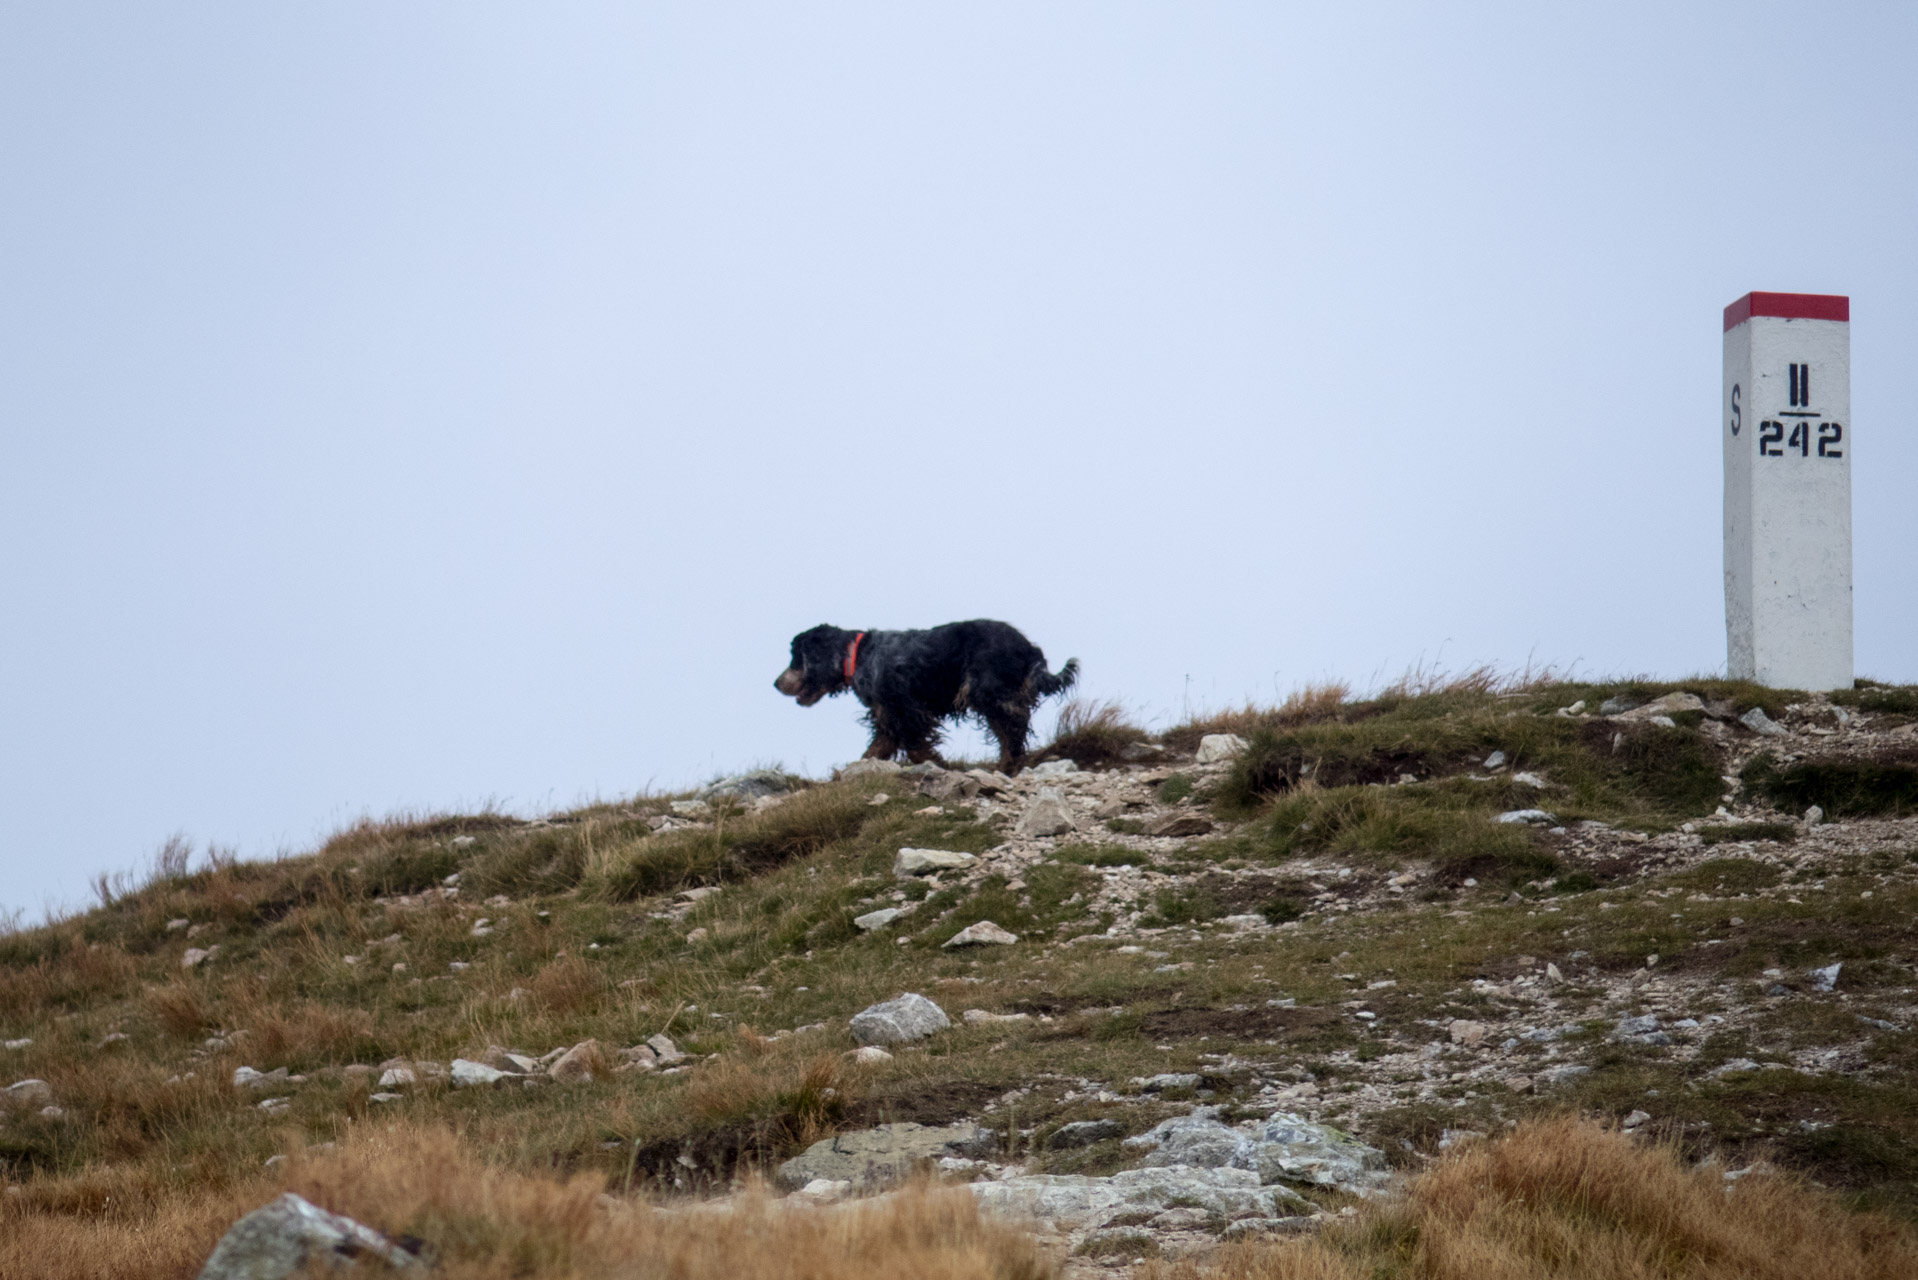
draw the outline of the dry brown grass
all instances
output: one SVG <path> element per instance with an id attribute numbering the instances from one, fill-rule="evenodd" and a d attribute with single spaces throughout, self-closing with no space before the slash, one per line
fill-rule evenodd
<path id="1" fill-rule="evenodd" d="M 47 948 L 48 952 L 29 963 L 0 963 L 0 1017 L 43 1011 L 72 1009 L 87 1000 L 118 989 L 129 981 L 136 967 L 123 949 L 111 943 L 87 943 L 77 929 L 71 929 L 63 945 Z"/>
<path id="2" fill-rule="evenodd" d="M 153 987 L 147 992 L 147 1003 L 162 1028 L 170 1034 L 185 1039 L 194 1039 L 217 1025 L 217 1018 L 209 1002 L 199 988 L 189 982 L 175 981 L 166 985 Z"/>
<path id="3" fill-rule="evenodd" d="M 1196 749 L 1202 737 L 1209 734 L 1236 734 L 1244 738 L 1261 729 L 1280 729 L 1334 718 L 1351 699 L 1351 687 L 1342 680 L 1304 686 L 1294 691 L 1277 707 L 1263 706 L 1248 702 L 1237 708 L 1202 713 L 1166 732 L 1163 741 L 1175 750 L 1191 751 Z"/>
<path id="4" fill-rule="evenodd" d="M 284 1188 L 397 1236 L 414 1235 L 430 1243 L 441 1259 L 435 1273 L 451 1280 L 600 1280 L 772 1280 L 833 1280 L 849 1274 L 876 1280 L 1043 1280 L 1053 1272 L 1031 1242 L 1013 1228 L 980 1220 L 969 1193 L 915 1189 L 882 1200 L 833 1209 L 792 1208 L 751 1193 L 729 1206 L 662 1212 L 643 1202 L 606 1197 L 598 1177 L 550 1178 L 512 1174 L 480 1160 L 468 1145 L 444 1128 L 396 1126 L 357 1133 L 336 1151 L 297 1155 L 286 1167 Z M 107 1172 L 89 1180 L 73 1179 L 0 1202 L 0 1275 L 66 1280 L 183 1280 L 194 1275 L 228 1224 L 282 1189 L 264 1179 L 241 1186 L 186 1190 Z"/>
<path id="5" fill-rule="evenodd" d="M 594 1003 L 606 985 L 604 976 L 576 956 L 567 956 L 550 962 L 533 975 L 529 987 L 540 1009 L 557 1014 L 574 1013 Z"/>
<path id="6" fill-rule="evenodd" d="M 684 1102 L 689 1112 L 707 1125 L 751 1125 L 755 1131 L 753 1146 L 768 1153 L 795 1150 L 829 1135 L 846 1114 L 859 1089 L 859 1073 L 847 1067 L 840 1056 L 829 1054 L 796 1061 L 783 1061 L 762 1055 L 752 1062 L 728 1055 L 699 1069 L 687 1088 Z"/>
<path id="7" fill-rule="evenodd" d="M 1146 741 L 1149 734 L 1130 720 L 1123 706 L 1115 701 L 1096 702 L 1075 697 L 1061 707 L 1053 740 L 1030 758 L 1033 763 L 1054 759 L 1071 759 L 1084 768 L 1105 767 L 1125 761 L 1127 748 Z"/>
<path id="8" fill-rule="evenodd" d="M 1146 1273 L 1158 1280 L 1369 1280 L 1377 1276 L 1410 1280 L 1681 1280 L 1899 1280 L 1918 1275 L 1918 1238 L 1907 1226 L 1873 1215 L 1846 1213 L 1833 1199 L 1786 1175 L 1749 1176 L 1728 1188 L 1719 1170 L 1689 1168 L 1674 1153 L 1584 1121 L 1562 1118 L 1527 1126 L 1502 1140 L 1469 1146 L 1414 1182 L 1403 1202 L 1364 1210 L 1357 1222 L 1309 1243 L 1247 1247 L 1223 1253 L 1208 1264 L 1157 1267 Z"/>
<path id="9" fill-rule="evenodd" d="M 294 1067 L 352 1061 L 375 1042 L 375 1021 L 371 1014 L 359 1009 L 308 1002 L 289 1010 L 261 1011 L 248 1020 L 252 1025 L 247 1050 L 266 1069 L 282 1065 Z"/>

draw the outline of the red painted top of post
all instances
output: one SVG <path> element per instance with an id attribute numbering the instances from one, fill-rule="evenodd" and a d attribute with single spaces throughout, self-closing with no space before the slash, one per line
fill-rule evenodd
<path id="1" fill-rule="evenodd" d="M 1849 297 L 1844 295 L 1819 295 L 1763 292 L 1751 292 L 1724 309 L 1724 329 L 1728 331 L 1754 316 L 1779 318 L 1832 320 L 1849 322 Z"/>

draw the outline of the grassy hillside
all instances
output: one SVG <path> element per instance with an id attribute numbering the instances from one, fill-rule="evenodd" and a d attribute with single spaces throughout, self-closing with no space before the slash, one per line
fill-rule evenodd
<path id="1" fill-rule="evenodd" d="M 558 1217 L 613 1212 L 576 1188 L 633 1197 L 715 1193 L 832 1133 L 885 1121 L 978 1119 L 1001 1133 L 998 1161 L 1040 1171 L 1107 1173 L 1129 1161 L 1117 1140 L 1055 1152 L 1047 1140 L 1062 1123 L 1111 1116 L 1134 1134 L 1200 1100 L 1248 1117 L 1284 1105 L 1345 1126 L 1411 1173 L 1428 1168 L 1445 1138 L 1572 1112 L 1623 1122 L 1686 1158 L 1794 1169 L 1857 1208 L 1907 1217 L 1918 1207 L 1918 735 L 1918 691 L 1870 686 L 1825 700 L 1720 682 L 1506 687 L 1470 680 L 1355 701 L 1333 688 L 1148 735 L 1110 709 L 1078 709 L 1044 757 L 1083 766 L 1049 778 L 867 773 L 757 802 L 650 795 L 525 822 L 492 813 L 361 823 L 307 855 L 269 863 L 195 862 L 176 844 L 144 884 L 104 885 L 96 910 L 0 938 L 0 1083 L 39 1079 L 0 1115 L 0 1227 L 58 1275 L 191 1275 L 231 1218 L 301 1177 L 360 1205 L 335 1165 L 379 1142 L 462 1153 L 412 1161 L 506 1181 Z M 478 1274 L 585 1275 L 551 1224 L 520 1239 L 455 1200 L 392 1192 L 363 1209 Z M 955 1026 L 874 1064 L 850 1059 L 849 1016 L 905 990 L 933 997 Z M 455 1089 L 443 1073 L 455 1058 L 544 1057 L 586 1042 L 574 1077 Z M 984 1275 L 1049 1265 L 970 1217 L 940 1229 Z M 892 866 L 902 846 L 980 854 L 964 871 L 900 880 Z M 1074 830 L 1041 838 L 1018 830 L 1042 787 L 1057 790 Z M 942 944 L 981 919 L 1017 933 L 1017 944 L 951 951 Z M 1230 731 L 1249 744 L 1229 761 L 1195 763 L 1201 737 Z M 911 909 L 890 926 L 862 933 L 854 918 L 892 904 Z M 685 1057 L 654 1062 L 635 1047 L 663 1033 Z M 1196 1075 L 1195 1087 L 1141 1088 L 1162 1072 Z M 1661 714 L 1643 704 L 1676 692 L 1698 704 Z M 235 1087 L 239 1068 L 286 1075 Z M 1313 1192 L 1330 1215 L 1350 1198 Z"/>

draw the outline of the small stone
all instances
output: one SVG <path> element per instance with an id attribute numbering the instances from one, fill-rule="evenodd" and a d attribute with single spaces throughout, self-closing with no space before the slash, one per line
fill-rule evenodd
<path id="1" fill-rule="evenodd" d="M 573 1046 L 547 1068 L 548 1077 L 559 1082 L 591 1082 L 594 1078 L 594 1069 L 603 1056 L 599 1043 L 596 1039 L 588 1039 Z"/>
<path id="2" fill-rule="evenodd" d="M 30 1047 L 33 1043 L 32 1038 L 18 1038 L 4 1041 L 4 1048 L 12 1052 Z"/>
<path id="3" fill-rule="evenodd" d="M 1824 817 L 1824 812 L 1820 806 L 1812 805 L 1804 812 L 1804 821 L 1807 826 L 1815 827 L 1822 824 Z"/>
<path id="4" fill-rule="evenodd" d="M 953 949 L 971 946 L 994 945 L 1010 945 L 1018 942 L 1018 936 L 988 920 L 975 923 L 962 930 L 942 945 L 947 949 Z"/>
<path id="5" fill-rule="evenodd" d="M 1552 826 L 1558 825 L 1558 817 L 1547 811 L 1533 808 L 1509 811 L 1499 814 L 1494 820 L 1499 823 L 1510 824 L 1522 823 L 1526 824 Z"/>
<path id="6" fill-rule="evenodd" d="M 844 1198 L 851 1193 L 853 1182 L 849 1179 L 836 1180 L 825 1178 L 812 1178 L 794 1195 L 803 1196 L 809 1200 L 824 1204 L 834 1203 Z"/>
<path id="7" fill-rule="evenodd" d="M 648 1038 L 644 1045 L 651 1049 L 660 1063 L 667 1065 L 680 1061 L 686 1056 L 676 1045 L 672 1039 L 662 1032 Z"/>
<path id="8" fill-rule="evenodd" d="M 1622 1017 L 1615 1026 L 1613 1037 L 1621 1039 L 1651 1034 L 1658 1029 L 1659 1020 L 1655 1014 Z"/>
<path id="9" fill-rule="evenodd" d="M 1024 1012 L 1004 1014 L 992 1013 L 982 1009 L 975 1008 L 965 1010 L 962 1015 L 962 1020 L 968 1024 L 1007 1023 L 1025 1022 L 1030 1020 L 1030 1015 Z"/>
<path id="10" fill-rule="evenodd" d="M 45 1120 L 56 1121 L 65 1117 L 66 1113 L 64 1109 L 56 1105 L 49 1105 L 41 1108 L 37 1114 Z"/>
<path id="11" fill-rule="evenodd" d="M 213 949 L 187 948 L 183 955 L 181 963 L 181 968 L 189 970 L 194 969 L 211 958 L 213 954 Z"/>
<path id="12" fill-rule="evenodd" d="M 1235 734 L 1207 734 L 1201 738 L 1195 759 L 1196 763 L 1203 765 L 1230 760 L 1242 754 L 1248 747 L 1247 740 Z"/>
<path id="13" fill-rule="evenodd" d="M 1036 779 L 1042 779 L 1072 775 L 1080 772 L 1077 763 L 1070 759 L 1059 759 L 1046 762 L 1035 767 L 1029 771 L 1031 776 Z"/>
<path id="14" fill-rule="evenodd" d="M 1755 706 L 1739 717 L 1739 722 L 1754 733 L 1769 737 L 1781 737 L 1788 736 L 1788 731 L 1782 726 L 1771 720 L 1762 707 Z"/>
<path id="15" fill-rule="evenodd" d="M 408 1067 L 394 1067 L 383 1072 L 377 1083 L 378 1089 L 389 1090 L 417 1083 L 418 1077 L 415 1071 Z"/>
<path id="16" fill-rule="evenodd" d="M 1533 1091 L 1534 1083 L 1531 1077 L 1524 1075 L 1514 1075 L 1504 1079 L 1503 1083 L 1510 1091 L 1520 1094 L 1525 1094 Z"/>
<path id="17" fill-rule="evenodd" d="M 258 1109 L 268 1114 L 279 1114 L 289 1110 L 291 1105 L 291 1099 L 286 1097 L 275 1097 L 263 1100 L 257 1104 Z"/>
<path id="18" fill-rule="evenodd" d="M 1534 1078 L 1536 1085 L 1555 1086 L 1590 1073 L 1593 1068 L 1582 1064 L 1572 1064 L 1547 1069 L 1537 1072 Z"/>
<path id="19" fill-rule="evenodd" d="M 1133 1078 L 1132 1084 L 1144 1091 L 1157 1092 L 1169 1089 L 1197 1089 L 1203 1077 L 1195 1073 L 1161 1073 L 1150 1077 Z"/>
<path id="20" fill-rule="evenodd" d="M 1520 771 L 1512 775 L 1513 782 L 1539 789 L 1545 788 L 1547 784 L 1542 776 L 1534 772 Z"/>
<path id="21" fill-rule="evenodd" d="M 902 772 L 902 767 L 896 761 L 875 759 L 861 759 L 843 766 L 838 772 L 838 776 L 844 780 L 864 776 L 896 774 Z"/>
<path id="22" fill-rule="evenodd" d="M 176 918 L 168 921 L 165 927 L 167 932 L 172 932 L 186 929 L 190 927 L 191 921 L 187 918 Z"/>
<path id="23" fill-rule="evenodd" d="M 1494 750 L 1482 763 L 1482 767 L 1488 770 L 1493 770 L 1503 767 L 1507 761 L 1506 753 L 1501 750 Z"/>
<path id="24" fill-rule="evenodd" d="M 476 937 L 482 937 L 490 935 L 493 931 L 490 919 L 482 917 L 476 920 L 469 930 L 469 936 Z"/>
<path id="25" fill-rule="evenodd" d="M 861 932 L 870 932 L 886 927 L 906 913 L 902 908 L 890 907 L 876 910 L 854 918 L 853 923 Z"/>
<path id="26" fill-rule="evenodd" d="M 707 940 L 710 935 L 709 929 L 702 926 L 689 931 L 685 936 L 685 940 L 688 945 L 697 945 Z"/>
<path id="27" fill-rule="evenodd" d="M 1674 714 L 1706 710 L 1702 698 L 1690 693 L 1678 692 L 1665 695 L 1641 706 L 1616 714 L 1615 719 L 1627 721 L 1653 721 L 1670 718 Z"/>
<path id="28" fill-rule="evenodd" d="M 850 1052 L 848 1056 L 856 1063 L 869 1066 L 882 1064 L 893 1060 L 893 1055 L 886 1050 L 875 1045 L 864 1045 Z"/>
<path id="29" fill-rule="evenodd" d="M 45 1080 L 30 1078 L 9 1085 L 0 1096 L 9 1106 L 27 1106 L 36 1107 L 50 1104 L 54 1101 L 51 1087 Z"/>
<path id="30" fill-rule="evenodd" d="M 1145 829 L 1145 834 L 1156 837 L 1171 837 L 1182 838 L 1207 834 L 1214 829 L 1214 823 L 1201 815 L 1189 813 L 1173 813 L 1161 817 L 1148 824 Z"/>
<path id="31" fill-rule="evenodd" d="M 990 1142 L 990 1136 L 967 1120 L 948 1126 L 925 1126 L 910 1122 L 890 1123 L 821 1140 L 778 1167 L 775 1177 L 781 1187 L 803 1188 L 821 1180 L 873 1188 L 904 1179 L 923 1161 L 935 1161 L 942 1157 L 975 1155 L 983 1139 Z"/>
<path id="32" fill-rule="evenodd" d="M 937 1004 L 917 993 L 908 993 L 892 1000 L 873 1005 L 855 1015 L 850 1021 L 850 1030 L 855 1040 L 863 1045 L 879 1045 L 901 1043 L 921 1039 L 951 1027 L 950 1019 Z"/>
<path id="33" fill-rule="evenodd" d="M 420 1259 L 378 1232 L 350 1218 L 328 1212 L 294 1194 L 288 1193 L 239 1220 L 220 1240 L 199 1274 L 199 1280 L 287 1280 L 323 1266 L 330 1270 L 364 1253 L 376 1257 L 391 1269 L 421 1267 Z"/>
<path id="34" fill-rule="evenodd" d="M 1651 1119 L 1650 1113 L 1635 1109 L 1623 1118 L 1622 1127 L 1628 1130 L 1638 1127 Z"/>
<path id="35" fill-rule="evenodd" d="M 1842 962 L 1809 971 L 1813 989 L 1818 992 L 1833 992 L 1842 967 Z"/>
<path id="36" fill-rule="evenodd" d="M 451 1066 L 451 1082 L 455 1088 L 466 1088 L 496 1085 L 507 1077 L 507 1073 L 484 1063 L 456 1057 Z M 382 1077 L 382 1086 L 386 1083 Z"/>
<path id="37" fill-rule="evenodd" d="M 1472 1020 L 1456 1019 L 1449 1024 L 1448 1030 L 1451 1041 L 1469 1048 L 1476 1047 L 1483 1042 L 1488 1031 L 1484 1023 Z"/>
<path id="38" fill-rule="evenodd" d="M 974 854 L 958 851 L 903 847 L 896 856 L 893 871 L 895 878 L 906 878 L 965 868 L 977 860 Z"/>
<path id="39" fill-rule="evenodd" d="M 1045 1144 L 1048 1150 L 1064 1150 L 1092 1145 L 1098 1142 L 1123 1138 L 1126 1133 L 1126 1125 L 1115 1119 L 1099 1119 L 1067 1123 L 1050 1135 Z"/>
<path id="40" fill-rule="evenodd" d="M 1016 827 L 1016 834 L 1027 837 L 1041 837 L 1065 834 L 1075 829 L 1073 818 L 1062 797 L 1053 788 L 1041 788 L 1037 797 L 1022 815 Z"/>
<path id="41" fill-rule="evenodd" d="M 1545 974 L 1548 981 L 1555 984 L 1564 982 L 1562 973 L 1555 963 L 1548 963 L 1546 967 Z"/>

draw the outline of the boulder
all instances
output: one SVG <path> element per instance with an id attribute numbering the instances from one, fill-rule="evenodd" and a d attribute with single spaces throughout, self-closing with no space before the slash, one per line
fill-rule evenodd
<path id="1" fill-rule="evenodd" d="M 968 1120 L 951 1125 L 934 1127 L 905 1122 L 879 1125 L 871 1129 L 838 1135 L 815 1143 L 804 1152 L 780 1165 L 776 1175 L 779 1185 L 794 1191 L 816 1180 L 851 1183 L 864 1191 L 905 1179 L 922 1161 L 964 1154 L 981 1142 L 981 1132 Z"/>
<path id="2" fill-rule="evenodd" d="M 1125 1141 L 1127 1149 L 1150 1150 L 1143 1163 L 1148 1167 L 1184 1166 L 1246 1170 L 1255 1173 L 1261 1184 L 1270 1185 L 1282 1181 L 1306 1182 L 1364 1196 L 1384 1185 L 1388 1177 L 1383 1153 L 1330 1126 L 1314 1124 L 1286 1111 L 1273 1112 L 1267 1120 L 1233 1128 L 1215 1119 L 1219 1108 L 1200 1107 L 1191 1114 L 1166 1120 L 1143 1134 Z"/>
<path id="3" fill-rule="evenodd" d="M 926 776 L 918 785 L 922 794 L 939 801 L 957 801 L 973 799 L 981 793 L 980 781 L 971 775 L 941 771 L 938 775 Z"/>
<path id="4" fill-rule="evenodd" d="M 843 779 L 850 779 L 865 776 L 880 776 L 901 773 L 902 767 L 893 760 L 862 759 L 843 766 L 838 772 L 838 776 Z"/>
<path id="5" fill-rule="evenodd" d="M 1026 808 L 1015 828 L 1016 834 L 1026 837 L 1043 837 L 1070 833 L 1074 828 L 1074 820 L 1062 796 L 1053 788 L 1041 788 L 1036 799 Z"/>
<path id="6" fill-rule="evenodd" d="M 1145 835 L 1157 837 L 1189 837 L 1207 834 L 1214 829 L 1214 823 L 1201 815 L 1193 813 L 1171 813 L 1149 822 L 1145 828 Z"/>
<path id="7" fill-rule="evenodd" d="M 1559 825 L 1557 817 L 1548 811 L 1534 808 L 1502 812 L 1495 818 L 1495 822 L 1507 824 L 1523 824 L 1553 826 Z"/>
<path id="8" fill-rule="evenodd" d="M 513 1052 L 497 1045 L 490 1045 L 479 1061 L 485 1065 L 505 1073 L 525 1075 L 537 1073 L 541 1069 L 537 1060 L 529 1056 Z"/>
<path id="9" fill-rule="evenodd" d="M 455 1088 L 487 1087 L 496 1085 L 507 1077 L 508 1073 L 483 1063 L 457 1058 L 452 1062 L 451 1081 Z"/>
<path id="10" fill-rule="evenodd" d="M 9 1107 L 43 1107 L 53 1103 L 53 1093 L 49 1084 L 42 1079 L 30 1078 L 15 1082 L 0 1093 L 0 1097 Z"/>
<path id="11" fill-rule="evenodd" d="M 547 1075 L 556 1082 L 591 1082 L 597 1070 L 603 1070 L 605 1055 L 597 1039 L 588 1039 L 573 1046 L 547 1068 Z"/>
<path id="12" fill-rule="evenodd" d="M 1062 1150 L 1088 1146 L 1100 1142 L 1124 1137 L 1126 1131 L 1123 1123 L 1113 1118 L 1066 1123 L 1049 1136 L 1045 1145 L 1049 1150 Z"/>
<path id="13" fill-rule="evenodd" d="M 852 1017 L 850 1027 L 854 1040 L 863 1045 L 887 1045 L 919 1040 L 950 1027 L 950 1020 L 939 1006 L 922 995 L 908 992 L 892 1000 L 873 1005 Z"/>
<path id="14" fill-rule="evenodd" d="M 722 797 L 751 802 L 765 797 L 786 794 L 794 789 L 794 779 L 778 770 L 772 769 L 760 769 L 721 778 L 694 793 L 695 799 L 709 802 Z"/>
<path id="15" fill-rule="evenodd" d="M 1616 714 L 1611 718 L 1622 721 L 1638 721 L 1651 720 L 1661 717 L 1668 718 L 1677 713 L 1706 710 L 1702 699 L 1694 694 L 1680 692 L 1665 695 L 1650 702 Z"/>
<path id="16" fill-rule="evenodd" d="M 1066 1229 L 1104 1221 L 1121 1212 L 1154 1214 L 1176 1207 L 1196 1208 L 1221 1217 L 1278 1217 L 1282 1208 L 1311 1213 L 1313 1207 L 1287 1188 L 1260 1185 L 1258 1173 L 1238 1168 L 1150 1167 L 1119 1172 L 1107 1178 L 1082 1175 L 1029 1175 L 969 1184 L 981 1209 L 1003 1216 L 1044 1220 Z"/>
<path id="17" fill-rule="evenodd" d="M 1207 764 L 1226 761 L 1236 757 L 1247 749 L 1248 741 L 1235 734 L 1209 734 L 1202 736 L 1195 759 L 1197 764 Z"/>
<path id="18" fill-rule="evenodd" d="M 853 921 L 855 927 L 864 932 L 869 932 L 884 928 L 907 913 L 903 908 L 889 907 L 880 909 L 855 917 Z"/>
<path id="19" fill-rule="evenodd" d="M 1010 945 L 1018 942 L 1018 936 L 985 919 L 969 926 L 955 935 L 942 945 L 947 949 L 955 949 L 973 946 L 996 945 Z"/>
<path id="20" fill-rule="evenodd" d="M 964 868 L 976 861 L 975 855 L 966 852 L 902 847 L 896 856 L 893 873 L 899 879 Z"/>
<path id="21" fill-rule="evenodd" d="M 422 1265 L 421 1260 L 380 1233 L 348 1217 L 328 1212 L 290 1192 L 242 1218 L 222 1237 L 199 1274 L 199 1280 L 287 1280 L 319 1264 L 336 1271 L 351 1268 L 362 1254 L 377 1257 L 391 1268 L 404 1269 Z"/>

